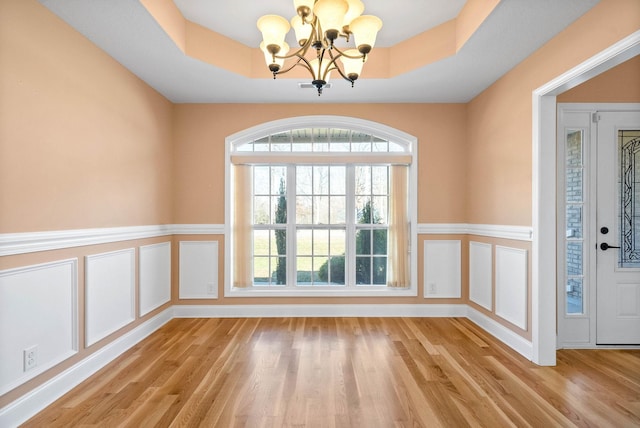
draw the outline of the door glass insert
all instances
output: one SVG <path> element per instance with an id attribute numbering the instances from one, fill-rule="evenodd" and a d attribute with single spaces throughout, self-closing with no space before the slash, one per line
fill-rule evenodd
<path id="1" fill-rule="evenodd" d="M 584 147 L 584 134 L 582 130 L 567 130 L 565 140 L 565 168 L 566 172 L 565 189 L 565 199 L 566 209 L 565 213 L 566 237 L 565 255 L 566 285 L 566 300 L 565 313 L 570 314 L 584 314 L 583 294 L 584 276 L 583 262 L 584 258 L 584 218 L 583 214 L 584 202 L 584 163 L 583 159 Z"/>
<path id="2" fill-rule="evenodd" d="M 640 130 L 619 130 L 618 133 L 620 169 L 619 174 L 619 214 L 620 246 L 618 266 L 622 268 L 640 268 L 640 248 L 638 244 L 640 239 Z"/>

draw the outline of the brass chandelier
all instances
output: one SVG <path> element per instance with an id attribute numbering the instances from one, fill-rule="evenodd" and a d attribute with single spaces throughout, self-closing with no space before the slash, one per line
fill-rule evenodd
<path id="1" fill-rule="evenodd" d="M 317 89 L 319 97 L 329 80 L 331 71 L 335 70 L 353 86 L 360 75 L 364 64 L 375 43 L 377 34 L 383 23 L 377 16 L 363 15 L 364 5 L 361 0 L 293 0 L 297 15 L 291 19 L 291 24 L 283 17 L 276 15 L 264 15 L 256 23 L 264 38 L 260 47 L 265 56 L 265 61 L 274 78 L 279 74 L 285 73 L 297 66 L 307 69 L 312 77 L 312 85 Z M 286 33 L 293 27 L 299 48 L 294 53 L 289 53 L 290 47 L 285 41 Z M 341 50 L 333 44 L 338 37 L 344 37 L 348 43 L 352 35 L 356 48 Z M 306 56 L 310 48 L 314 48 L 316 52 L 315 58 L 309 60 Z M 295 60 L 284 68 L 287 59 Z M 343 67 L 337 62 L 338 58 Z"/>

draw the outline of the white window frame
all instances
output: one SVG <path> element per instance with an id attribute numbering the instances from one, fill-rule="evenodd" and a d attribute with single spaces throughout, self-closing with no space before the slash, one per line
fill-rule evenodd
<path id="1" fill-rule="evenodd" d="M 417 138 L 401 131 L 375 122 L 355 118 L 339 116 L 303 116 L 269 122 L 241 131 L 225 138 L 225 244 L 225 280 L 224 297 L 231 297 L 346 297 L 350 296 L 377 297 L 417 296 L 417 176 L 418 169 Z M 324 128 L 346 129 L 370 134 L 404 146 L 408 150 L 403 154 L 411 156 L 408 187 L 410 196 L 408 209 L 411 227 L 410 238 L 410 286 L 406 288 L 396 288 L 381 286 L 338 287 L 334 286 L 292 287 L 256 287 L 238 288 L 232 287 L 233 244 L 231 232 L 233 197 L 233 185 L 231 157 L 236 146 L 272 134 L 303 128 Z M 380 157 L 381 161 L 390 153 L 372 153 L 376 157 Z"/>

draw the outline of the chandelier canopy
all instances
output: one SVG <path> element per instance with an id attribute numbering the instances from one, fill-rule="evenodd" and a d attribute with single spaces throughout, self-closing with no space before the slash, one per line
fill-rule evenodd
<path id="1" fill-rule="evenodd" d="M 297 66 L 307 69 L 312 77 L 312 84 L 317 88 L 319 97 L 329 80 L 331 72 L 335 70 L 346 80 L 353 85 L 360 75 L 368 56 L 375 44 L 377 33 L 382 27 L 382 22 L 377 16 L 363 15 L 364 5 L 361 0 L 293 0 L 297 15 L 289 21 L 279 15 L 264 15 L 256 23 L 264 38 L 259 48 L 264 52 L 266 64 L 275 78 L 279 74 L 285 73 Z M 299 46 L 293 53 L 289 53 L 290 47 L 285 41 L 285 37 L 292 26 Z M 353 36 L 355 48 L 341 50 L 333 44 L 338 37 L 344 37 L 348 43 Z M 306 55 L 310 48 L 314 48 L 316 52 L 315 57 Z M 285 61 L 293 59 L 289 64 L 285 67 Z"/>

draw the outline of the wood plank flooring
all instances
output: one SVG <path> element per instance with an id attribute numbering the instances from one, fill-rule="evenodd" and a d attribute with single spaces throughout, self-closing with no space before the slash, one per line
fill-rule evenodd
<path id="1" fill-rule="evenodd" d="M 255 318 L 249 319 L 175 319 L 27 422 L 27 427 L 396 427 L 640 427 L 640 350 L 560 350 L 557 367 L 540 367 L 530 363 L 466 319 L 444 318 Z"/>

